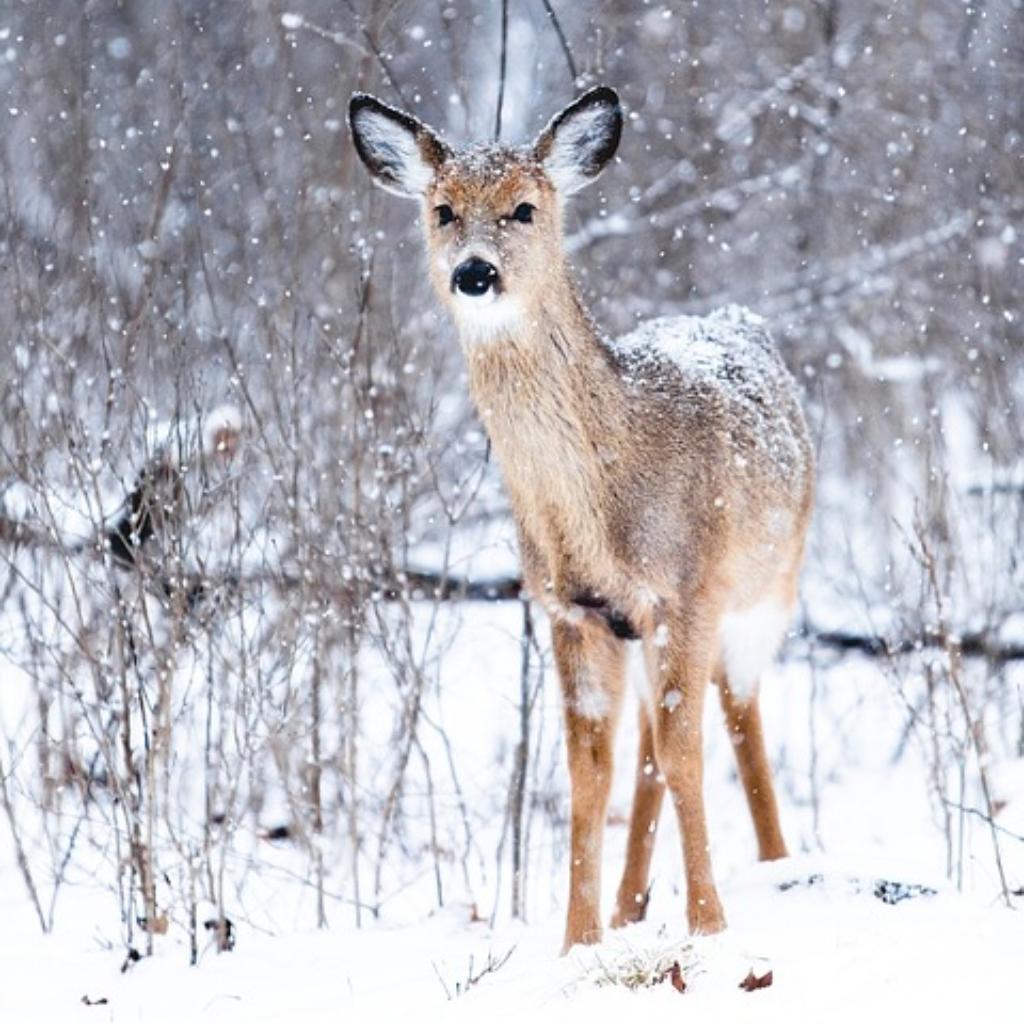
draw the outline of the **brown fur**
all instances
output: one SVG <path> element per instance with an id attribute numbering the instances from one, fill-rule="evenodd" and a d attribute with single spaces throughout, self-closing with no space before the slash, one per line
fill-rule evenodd
<path id="1" fill-rule="evenodd" d="M 602 339 L 573 286 L 563 247 L 561 197 L 544 174 L 542 139 L 534 149 L 487 146 L 460 152 L 445 148 L 423 197 L 430 274 L 440 298 L 452 308 L 467 358 L 472 394 L 499 461 L 518 527 L 524 571 L 532 592 L 551 613 L 555 655 L 564 694 L 568 759 L 572 790 L 572 861 L 565 945 L 599 940 L 601 840 L 611 781 L 613 739 L 623 692 L 624 644 L 585 595 L 597 595 L 643 638 L 653 701 L 641 711 L 640 757 L 626 863 L 612 924 L 623 924 L 643 918 L 654 832 L 666 785 L 676 809 L 683 841 L 690 929 L 713 933 L 726 925 L 712 873 L 702 791 L 702 712 L 707 683 L 716 678 L 763 859 L 785 855 L 755 693 L 740 700 L 729 689 L 719 638 L 722 616 L 767 602 L 792 609 L 812 499 L 812 456 L 794 387 L 774 353 L 758 382 L 760 405 L 741 407 L 728 393 L 680 373 L 645 374 Z M 518 315 L 482 331 L 452 291 L 451 272 L 470 254 L 487 260 L 500 270 L 501 302 L 514 301 Z M 522 201 L 535 206 L 532 224 L 510 223 L 507 218 Z M 794 439 L 790 449 L 758 443 L 758 430 Z M 451 206 L 457 220 L 441 227 L 434 212 L 441 203 Z"/>

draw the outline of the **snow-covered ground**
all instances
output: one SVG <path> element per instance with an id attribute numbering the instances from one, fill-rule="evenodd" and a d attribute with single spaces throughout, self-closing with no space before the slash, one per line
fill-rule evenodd
<path id="1" fill-rule="evenodd" d="M 476 868 L 461 885 L 456 870 L 445 874 L 445 907 L 433 910 L 433 873 L 426 865 L 375 919 L 357 929 L 342 896 L 328 899 L 329 930 L 313 931 L 310 899 L 272 882 L 288 855 L 266 843 L 253 846 L 265 865 L 264 894 L 235 909 L 238 943 L 230 954 L 203 949 L 198 967 L 189 967 L 183 933 L 175 924 L 157 940 L 156 955 L 120 972 L 124 953 L 107 879 L 79 872 L 61 895 L 55 935 L 41 936 L 6 844 L 0 857 L 0 1022 L 304 1021 L 421 1019 L 616 1020 L 634 1011 L 658 1020 L 741 1021 L 895 1020 L 910 1012 L 920 1019 L 1020 1019 L 1017 973 L 1024 950 L 1024 919 L 1000 904 L 989 833 L 982 823 L 965 818 L 963 893 L 945 879 L 946 849 L 929 801 L 924 760 L 913 739 L 896 758 L 904 717 L 897 695 L 873 663 L 858 659 L 838 661 L 812 678 L 795 640 L 790 657 L 765 683 L 762 697 L 792 859 L 769 865 L 755 864 L 753 837 L 715 701 L 709 701 L 707 794 L 715 865 L 730 927 L 721 937 L 686 938 L 679 845 L 673 820 L 664 815 L 655 859 L 649 920 L 608 936 L 602 945 L 559 957 L 566 884 L 565 850 L 553 825 L 532 829 L 526 923 L 508 919 L 507 888 Z M 445 609 L 437 634 L 455 638 L 442 663 L 443 686 L 431 696 L 431 714 L 443 715 L 471 809 L 502 800 L 508 764 L 496 755 L 514 735 L 519 678 L 519 607 L 512 605 Z M 624 847 L 635 737 L 628 707 L 620 731 L 619 767 L 606 840 L 604 907 L 609 914 Z M 624 958 L 663 956 L 679 962 L 687 990 L 681 995 L 669 980 L 640 991 L 599 982 L 621 975 Z M 559 708 L 556 684 L 549 677 L 541 694 L 537 743 L 557 766 Z M 1024 843 L 1007 836 L 1001 849 L 1011 888 L 1024 885 Z M 1024 834 L 1024 807 L 1019 792 L 1008 791 L 999 824 L 1013 833 Z M 748 993 L 738 986 L 751 969 L 760 977 L 772 970 L 772 986 Z"/>
<path id="2" fill-rule="evenodd" d="M 650 921 L 617 934 L 601 946 L 557 958 L 561 922 L 555 914 L 530 926 L 470 924 L 464 905 L 411 926 L 254 937 L 229 955 L 210 955 L 195 969 L 174 953 L 154 957 L 119 975 L 117 954 L 95 948 L 86 921 L 70 934 L 47 940 L 32 935 L 32 921 L 4 910 L 2 1019 L 6 1021 L 258 1022 L 357 1020 L 469 1020 L 620 1020 L 623 1014 L 646 1013 L 651 1020 L 738 1021 L 898 1020 L 911 1013 L 918 1020 L 1019 1020 L 1018 975 L 1024 935 L 1019 914 L 983 908 L 947 892 L 886 906 L 839 867 L 840 858 L 818 857 L 736 872 L 723 885 L 732 927 L 721 937 L 697 940 L 687 951 L 678 912 L 658 904 Z M 624 950 L 658 950 L 679 942 L 687 987 L 681 996 L 667 981 L 643 992 L 596 985 L 598 961 L 613 967 Z M 498 960 L 512 950 L 506 964 L 460 996 L 453 993 L 492 956 Z M 737 986 L 751 968 L 761 975 L 771 967 L 772 987 L 747 993 Z M 780 891 L 780 883 L 821 873 L 823 883 Z M 84 1006 L 83 998 L 108 1000 L 102 1005 Z"/>

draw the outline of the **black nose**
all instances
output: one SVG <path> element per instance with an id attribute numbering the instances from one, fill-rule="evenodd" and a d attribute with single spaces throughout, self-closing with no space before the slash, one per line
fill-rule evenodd
<path id="1" fill-rule="evenodd" d="M 496 285 L 498 278 L 498 271 L 492 264 L 475 257 L 471 257 L 456 268 L 452 276 L 452 290 L 457 290 L 465 295 L 472 296 L 480 296 Z"/>

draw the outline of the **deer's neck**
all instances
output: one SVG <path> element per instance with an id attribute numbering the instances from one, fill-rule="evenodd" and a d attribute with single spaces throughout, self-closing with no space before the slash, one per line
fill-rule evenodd
<path id="1" fill-rule="evenodd" d="M 618 381 L 598 332 L 568 276 L 563 274 L 538 305 L 509 324 L 505 330 L 478 341 L 464 337 L 474 401 L 499 455 L 513 455 L 523 440 L 558 445 L 584 445 L 591 430 L 597 426 L 593 418 L 609 411 L 594 406 L 612 401 L 618 391 Z"/>
<path id="2" fill-rule="evenodd" d="M 607 541 L 607 490 L 616 473 L 614 463 L 627 464 L 629 454 L 622 450 L 628 411 L 620 381 L 594 325 L 568 281 L 560 292 L 547 291 L 551 298 L 507 336 L 467 347 L 472 394 L 495 451 L 522 536 L 528 539 L 534 556 L 526 568 L 535 585 L 552 586 L 559 595 L 583 584 L 594 590 L 605 590 L 613 569 Z"/>

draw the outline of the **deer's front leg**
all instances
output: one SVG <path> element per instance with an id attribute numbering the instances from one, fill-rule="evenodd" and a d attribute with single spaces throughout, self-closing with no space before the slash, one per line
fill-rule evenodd
<path id="1" fill-rule="evenodd" d="M 713 877 L 703 795 L 703 760 L 702 721 L 704 697 L 712 672 L 712 656 L 707 637 L 711 631 L 691 623 L 676 623 L 671 627 L 665 645 L 653 650 L 649 660 L 656 668 L 654 717 L 656 757 L 677 812 L 682 840 L 687 888 L 688 921 L 691 932 L 709 934 L 724 930 L 726 922 Z"/>
<path id="2" fill-rule="evenodd" d="M 563 953 L 576 943 L 594 943 L 601 939 L 600 891 L 603 832 L 612 777 L 614 733 L 622 698 L 625 659 L 624 646 L 604 624 L 586 621 L 577 624 L 561 621 L 552 621 L 554 653 L 563 692 L 568 762 L 571 787 L 571 846 L 570 891 Z"/>

